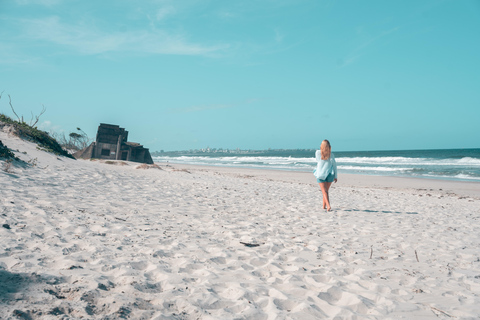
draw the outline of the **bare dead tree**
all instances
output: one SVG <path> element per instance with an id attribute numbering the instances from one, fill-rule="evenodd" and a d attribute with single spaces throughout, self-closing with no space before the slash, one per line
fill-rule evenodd
<path id="1" fill-rule="evenodd" d="M 32 118 L 30 126 L 32 127 L 36 127 L 35 126 L 38 122 L 40 117 L 46 112 L 46 109 L 44 105 L 42 103 L 42 110 L 39 115 L 35 116 L 34 116 L 32 111 Z M 32 125 L 32 121 L 34 120 L 35 118 L 35 120 Z"/>
<path id="2" fill-rule="evenodd" d="M 42 103 L 42 110 L 39 115 L 34 116 L 33 112 L 31 112 L 32 116 L 29 126 L 34 127 L 38 122 L 40 118 L 46 111 L 46 109 L 44 105 Z M 19 117 L 14 108 L 12 102 L 11 96 L 9 95 L 8 94 L 9 100 L 9 104 L 12 110 L 12 111 L 17 118 L 19 123 L 26 123 L 24 120 L 23 115 L 20 117 Z M 0 99 L 3 92 L 3 90 L 1 94 L 0 95 Z"/>
<path id="3" fill-rule="evenodd" d="M 20 118 L 15 111 L 15 110 L 12 104 L 11 97 L 12 96 L 8 95 L 9 99 L 9 104 L 13 112 L 17 118 L 19 122 L 23 123 L 23 116 L 21 120 Z"/>

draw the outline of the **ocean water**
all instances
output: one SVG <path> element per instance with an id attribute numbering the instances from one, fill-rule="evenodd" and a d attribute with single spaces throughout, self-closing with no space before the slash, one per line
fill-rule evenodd
<path id="1" fill-rule="evenodd" d="M 444 179 L 466 181 L 480 181 L 480 149 L 447 149 L 443 150 L 421 150 L 387 151 L 333 152 L 336 158 L 339 174 L 344 173 L 373 175 Z M 210 152 L 184 153 L 180 152 L 163 154 L 153 157 L 154 161 L 189 164 L 235 167 L 312 172 L 316 165 L 315 156 L 315 150 L 267 150 L 263 151 L 255 151 L 231 153 L 216 153 Z"/>

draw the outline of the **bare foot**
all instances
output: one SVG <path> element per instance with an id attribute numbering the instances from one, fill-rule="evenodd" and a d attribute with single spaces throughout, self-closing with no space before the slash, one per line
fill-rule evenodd
<path id="1" fill-rule="evenodd" d="M 329 207 L 328 206 L 327 211 L 331 211 L 331 207 Z"/>

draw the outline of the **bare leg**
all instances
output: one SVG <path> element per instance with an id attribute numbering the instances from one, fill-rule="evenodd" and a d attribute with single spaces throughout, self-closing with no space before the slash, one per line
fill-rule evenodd
<path id="1" fill-rule="evenodd" d="M 325 184 L 327 195 L 328 202 L 327 206 L 327 210 L 330 211 L 331 211 L 331 208 L 329 200 L 329 190 L 332 184 L 332 182 L 326 182 Z"/>
<path id="2" fill-rule="evenodd" d="M 326 198 L 324 192 L 323 194 L 323 190 L 322 186 L 320 186 L 322 191 L 323 196 L 322 197 L 323 201 L 322 206 L 323 209 L 326 209 Z"/>
<path id="3" fill-rule="evenodd" d="M 329 200 L 329 190 L 332 183 L 330 182 L 325 182 L 323 183 L 319 183 L 320 187 L 322 191 L 323 197 L 323 206 L 324 210 L 325 208 L 329 211 L 331 211 L 331 208 Z"/>

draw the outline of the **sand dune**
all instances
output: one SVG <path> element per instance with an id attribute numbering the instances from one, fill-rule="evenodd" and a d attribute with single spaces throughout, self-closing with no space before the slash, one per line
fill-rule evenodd
<path id="1" fill-rule="evenodd" d="M 335 319 L 480 319 L 480 183 L 471 183 L 340 175 L 338 184 L 332 186 L 331 201 L 334 211 L 328 213 L 321 209 L 321 193 L 311 174 L 301 173 L 190 166 L 162 163 L 158 168 L 138 169 L 139 164 L 130 162 L 78 161 L 62 158 L 37 150 L 36 146 L 0 131 L 0 139 L 28 164 L 14 166 L 9 172 L 0 171 L 0 306 L 4 319 Z"/>

